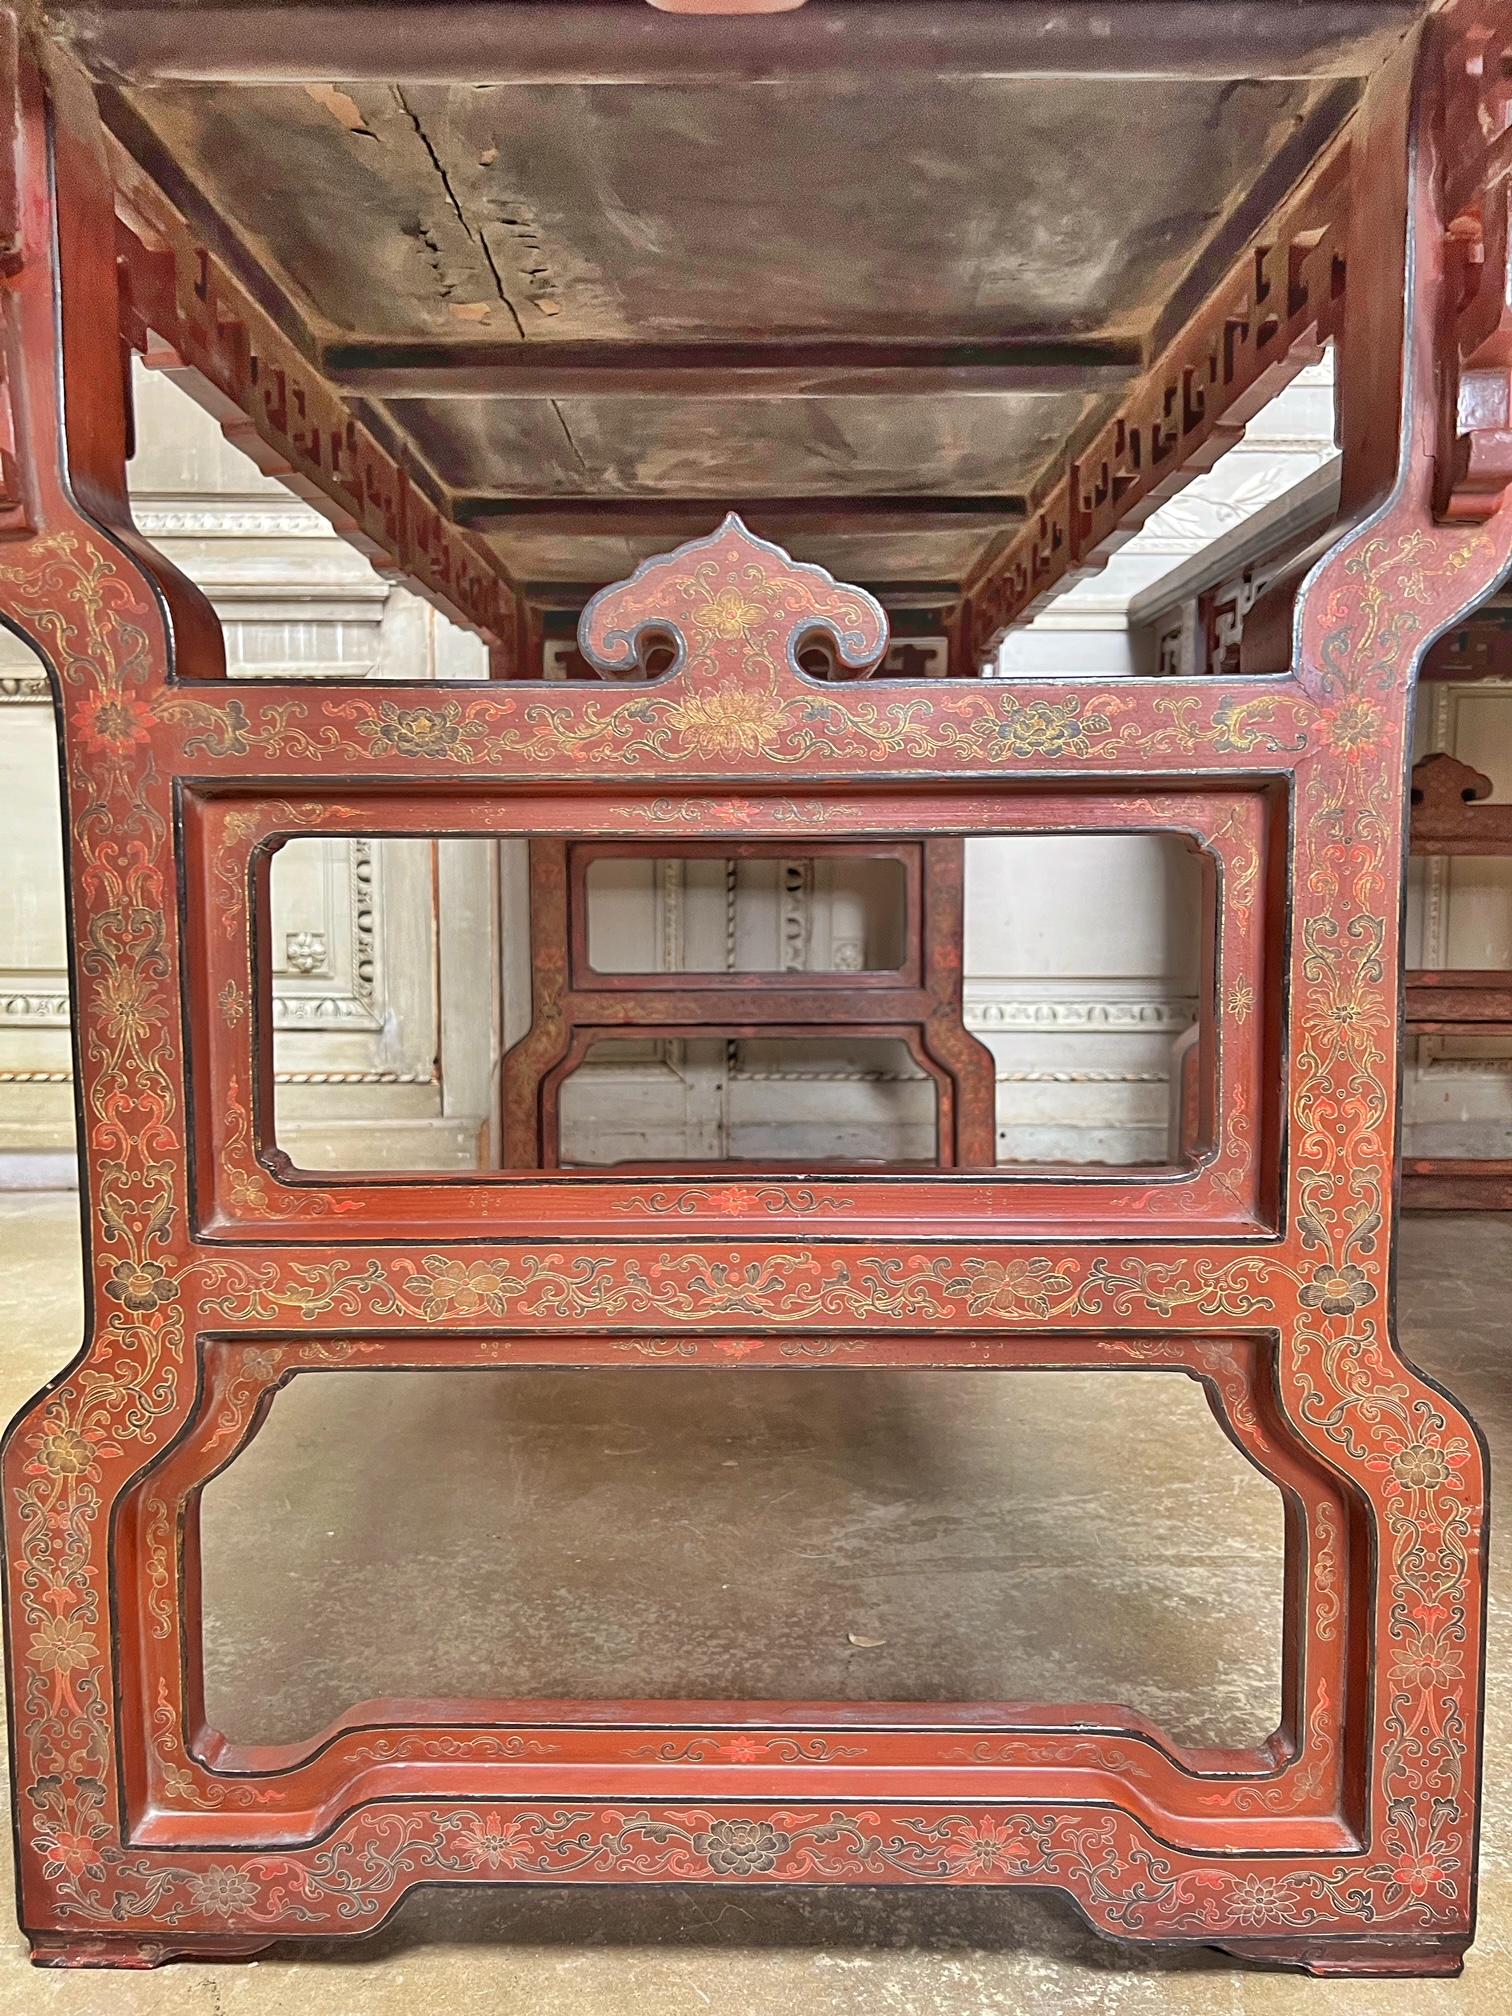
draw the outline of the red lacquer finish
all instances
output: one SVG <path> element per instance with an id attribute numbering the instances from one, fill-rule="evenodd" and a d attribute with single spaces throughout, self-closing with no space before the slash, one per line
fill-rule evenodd
<path id="1" fill-rule="evenodd" d="M 1276 925 L 1285 798 L 1271 784 L 1218 788 L 1077 794 L 1063 789 L 891 793 L 883 812 L 873 791 L 835 787 L 813 801 L 695 786 L 673 800 L 610 787 L 501 793 L 480 782 L 462 804 L 380 791 L 323 798 L 183 792 L 184 873 L 195 893 L 186 946 L 205 1062 L 221 1096 L 196 1108 L 196 1195 L 200 1228 L 213 1239 L 325 1241 L 333 1224 L 396 1238 L 429 1224 L 557 1238 L 564 1227 L 656 1236 L 657 1221 L 702 1220 L 726 1235 L 824 1223 L 851 1234 L 910 1227 L 957 1238 L 1042 1227 L 1056 1238 L 1098 1227 L 1111 1239 L 1136 1227 L 1166 1238 L 1199 1227 L 1212 1240 L 1275 1235 L 1278 1174 L 1263 1148 L 1276 1135 L 1274 1039 L 1264 1033 L 1259 1005 L 1282 958 Z M 917 1029 L 923 1058 L 964 1085 L 971 1109 L 954 1115 L 957 1158 L 951 1180 L 814 1170 L 800 1184 L 714 1182 L 669 1171 L 653 1186 L 625 1171 L 541 1180 L 541 1083 L 573 1054 L 567 1018 L 584 1028 L 625 1026 L 637 1008 L 628 990 L 571 987 L 549 954 L 566 929 L 549 851 L 562 843 L 542 841 L 546 960 L 536 973 L 536 1024 L 506 1061 L 506 1173 L 416 1181 L 400 1175 L 302 1176 L 271 1148 L 271 1071 L 253 966 L 259 916 L 265 920 L 268 848 L 298 832 L 379 833 L 683 830 L 690 824 L 738 849 L 753 832 L 837 835 L 952 825 L 967 831 L 1169 831 L 1187 838 L 1204 863 L 1214 920 L 1204 985 L 1207 1044 L 1198 1056 L 1191 1163 L 1133 1173 L 1089 1170 L 1069 1178 L 1030 1169 L 992 1174 L 990 1085 L 979 1048 L 959 1020 L 959 880 L 953 874 L 943 893 L 946 913 L 924 927 L 931 964 L 909 987 L 878 987 L 871 1010 L 852 1005 L 845 1027 L 885 1034 L 905 1022 Z M 686 1035 L 711 1011 L 727 1025 L 741 1003 L 730 993 L 688 988 L 639 995 L 641 1018 Z M 762 1025 L 814 1030 L 832 1022 L 831 992 L 809 984 L 756 989 Z M 757 1027 L 749 1002 L 742 1027 Z"/>
<path id="2" fill-rule="evenodd" d="M 64 742 L 89 1278 L 86 1347 L 12 1424 L 3 1471 L 20 1914 L 40 1963 L 134 1965 L 374 1928 L 417 1884 L 532 1881 L 1042 1884 L 1067 1894 L 1099 1929 L 1133 1939 L 1197 1941 L 1322 1972 L 1453 1972 L 1472 1933 L 1483 1659 L 1483 1453 L 1472 1424 L 1397 1351 L 1391 1307 L 1407 719 L 1416 664 L 1512 559 L 1512 507 L 1440 524 L 1433 507 L 1443 225 L 1468 199 L 1444 194 L 1434 143 L 1449 30 L 1430 25 L 1414 91 L 1388 66 L 1351 139 L 1349 301 L 1340 338 L 1368 407 L 1346 409 L 1357 512 L 1304 584 L 1289 671 L 1272 679 L 1041 682 L 811 678 L 796 653 L 819 632 L 843 675 L 865 674 L 887 642 L 876 604 L 727 525 L 588 605 L 583 652 L 623 685 L 423 687 L 224 681 L 213 617 L 129 527 L 111 193 L 87 92 L 23 66 L 18 114 L 21 246 L 5 291 L 5 368 L 18 431 L 16 499 L 0 555 L 0 602 L 53 678 Z M 197 1492 L 251 1434 L 280 1383 L 365 1366 L 720 1365 L 813 1363 L 1189 1372 L 1288 1505 L 1285 1714 L 1254 1752 L 1186 1752 L 1112 1705 L 368 1701 L 307 1748 L 239 1749 L 205 1726 L 198 1679 Z M 1207 1057 L 1186 1085 L 1193 1167 L 1127 1177 L 929 1173 L 753 1177 L 298 1178 L 269 1153 L 267 1041 L 255 968 L 269 847 L 291 832 L 511 832 L 595 842 L 918 842 L 1017 829 L 1184 832 L 1212 865 Z M 671 638 L 672 669 L 637 679 L 643 646 Z"/>

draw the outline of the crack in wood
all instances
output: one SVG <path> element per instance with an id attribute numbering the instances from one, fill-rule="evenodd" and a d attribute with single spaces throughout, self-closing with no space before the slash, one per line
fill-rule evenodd
<path id="1" fill-rule="evenodd" d="M 525 333 L 520 316 L 504 285 L 501 273 L 484 231 L 474 228 L 458 195 L 442 157 L 427 131 L 418 113 L 410 103 L 403 89 L 395 85 L 394 97 L 426 153 L 447 203 L 470 243 L 478 249 L 487 265 L 498 299 L 513 321 L 518 336 L 524 341 Z"/>

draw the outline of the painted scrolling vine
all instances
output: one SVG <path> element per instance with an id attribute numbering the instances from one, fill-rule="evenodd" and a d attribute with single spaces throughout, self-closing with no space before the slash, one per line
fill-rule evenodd
<path id="1" fill-rule="evenodd" d="M 865 601 L 732 527 L 596 603 L 583 647 L 620 672 L 638 626 L 671 613 L 680 665 L 662 681 L 549 698 L 508 686 L 460 695 L 178 682 L 159 592 L 127 549 L 88 525 L 54 470 L 38 532 L 6 542 L 0 588 L 8 618 L 38 645 L 56 679 L 65 750 L 91 1282 L 88 1348 L 14 1423 L 3 1459 L 23 1919 L 39 1946 L 87 1956 L 91 1938 L 135 1941 L 138 1955 L 372 1926 L 417 1882 L 531 1880 L 1036 1882 L 1064 1888 L 1101 1928 L 1130 1935 L 1265 1943 L 1295 1934 L 1462 1946 L 1469 1931 L 1477 1792 L 1484 1471 L 1469 1421 L 1399 1357 L 1389 1319 L 1399 888 L 1408 687 L 1423 642 L 1490 586 L 1512 555 L 1512 511 L 1475 527 L 1431 528 L 1419 454 L 1395 500 L 1325 563 L 1307 590 L 1296 676 L 1232 686 L 1018 687 L 960 680 L 926 691 L 804 679 L 791 652 L 826 623 L 844 671 L 864 672 L 883 642 Z M 458 1363 L 487 1362 L 520 1336 L 617 1340 L 627 1352 L 721 1363 L 729 1331 L 822 1357 L 874 1325 L 947 1340 L 964 1329 L 1032 1344 L 1041 1363 L 1088 1332 L 1125 1346 L 1237 1336 L 1275 1351 L 1275 1397 L 1298 1448 L 1345 1487 L 1373 1531 L 1363 1550 L 1337 1517 L 1313 1537 L 1303 1652 L 1348 1635 L 1369 1688 L 1362 1847 L 1306 1851 L 1252 1780 L 1197 1779 L 1240 1845 L 1219 1853 L 1174 1846 L 1127 1811 L 1061 1798 L 778 1800 L 762 1792 L 763 1738 L 720 1761 L 752 1773 L 746 1797 L 619 1802 L 427 1793 L 422 1763 L 393 1801 L 344 1804 L 341 1778 L 323 1788 L 335 1819 L 274 1843 L 251 1833 L 266 1787 L 251 1777 L 198 1834 L 170 1776 L 150 1817 L 139 1800 L 144 1748 L 188 1749 L 181 1673 L 143 1701 L 144 1646 L 175 1585 L 133 1579 L 113 1537 L 194 1417 L 203 1350 L 404 1354 L 404 1332 L 446 1340 Z M 295 793 L 327 775 L 461 789 L 508 783 L 565 792 L 605 774 L 635 778 L 671 818 L 710 785 L 744 805 L 764 792 L 1036 779 L 1133 791 L 1173 770 L 1287 781 L 1292 795 L 1285 1220 L 1270 1242 L 1048 1243 L 803 1235 L 776 1213 L 770 1235 L 729 1244 L 693 1222 L 625 1241 L 338 1243 L 235 1254 L 191 1222 L 174 796 L 176 779 Z M 178 1566 L 171 1519 L 148 1521 L 143 1559 Z M 52 357 L 35 356 L 38 404 L 51 397 Z M 253 1368 L 274 1381 L 295 1357 Z"/>
<path id="2" fill-rule="evenodd" d="M 1396 1358 L 1385 1327 L 1383 1254 L 1390 1150 L 1395 876 L 1403 656 L 1470 558 L 1457 546 L 1441 579 L 1434 544 L 1414 532 L 1367 541 L 1339 570 L 1313 681 L 1277 683 L 1264 711 L 1294 748 L 1306 825 L 1295 988 L 1295 1225 L 1281 1249 L 1230 1254 L 811 1249 L 429 1252 L 234 1260 L 194 1242 L 184 1218 L 182 1092 L 167 795 L 159 725 L 195 709 L 194 734 L 244 713 L 238 696 L 188 699 L 153 675 L 150 606 L 110 547 L 70 533 L 45 536 L 0 576 L 61 678 L 68 748 L 98 1321 L 88 1357 L 25 1420 L 11 1446 L 11 1523 L 29 1844 L 60 1925 L 287 1931 L 372 1922 L 417 1879 L 557 1876 L 1056 1882 L 1111 1930 L 1197 1934 L 1353 1924 L 1425 1930 L 1462 1923 L 1473 1805 L 1473 1673 L 1479 1597 L 1480 1453 L 1463 1420 Z M 705 1352 L 692 1326 L 743 1321 L 805 1328 L 798 1349 L 844 1349 L 843 1329 L 875 1321 L 1001 1328 L 1219 1322 L 1280 1330 L 1284 1396 L 1299 1428 L 1374 1499 L 1383 1530 L 1381 1796 L 1369 1857 L 1209 1858 L 1160 1849 L 1122 1813 L 1012 1809 L 649 1807 L 620 1810 L 537 1801 L 358 1810 L 322 1846 L 222 1857 L 133 1850 L 116 1822 L 104 1518 L 125 1482 L 182 1421 L 192 1388 L 185 1320 L 254 1337 L 262 1325 L 437 1325 L 487 1341 L 500 1325 L 667 1327 L 679 1351 Z M 1031 702 L 1059 739 L 1073 712 L 1088 760 L 1197 742 L 1197 702 L 1107 693 Z M 844 747 L 854 717 L 896 739 L 955 740 L 926 703 L 821 696 L 800 761 Z M 604 707 L 602 732 L 635 742 L 660 773 L 708 754 L 707 736 L 663 733 L 646 714 L 677 704 L 649 694 Z M 388 717 L 367 697 L 339 702 L 359 763 Z M 1019 696 L 978 690 L 973 714 L 1022 728 Z M 1205 726 L 1213 747 L 1236 733 L 1226 716 Z M 549 709 L 532 726 L 543 748 Z"/>

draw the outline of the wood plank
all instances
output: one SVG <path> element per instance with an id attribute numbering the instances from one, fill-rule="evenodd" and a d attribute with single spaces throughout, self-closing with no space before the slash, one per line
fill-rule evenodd
<path id="1" fill-rule="evenodd" d="M 1405 1026 L 1410 1035 L 1504 1035 L 1512 1033 L 1512 974 L 1498 969 L 1479 973 L 1408 973 L 1405 994 Z"/>
<path id="2" fill-rule="evenodd" d="M 889 608 L 916 613 L 951 608 L 959 601 L 960 583 L 944 580 L 908 579 L 893 581 L 863 580 L 856 583 Z M 518 585 L 521 597 L 532 609 L 544 615 L 553 612 L 564 613 L 574 619 L 595 593 L 608 584 L 603 581 L 583 581 L 528 579 Z"/>
<path id="3" fill-rule="evenodd" d="M 883 343 L 858 340 L 753 343 L 520 342 L 403 343 L 351 342 L 328 345 L 321 353 L 321 368 L 334 384 L 352 393 L 383 398 L 701 398 L 727 400 L 821 397 L 1045 395 L 1122 389 L 1143 367 L 1139 345 L 1109 341 Z"/>
<path id="4" fill-rule="evenodd" d="M 706 533 L 733 507 L 760 537 L 781 530 L 829 534 L 989 530 L 1022 520 L 1025 501 L 1017 496 L 971 497 L 844 495 L 743 499 L 723 493 L 716 497 L 526 497 L 481 494 L 457 496 L 453 504 L 453 521 L 463 528 L 499 535 L 512 529 L 568 535 L 684 537 Z"/>
<path id="5" fill-rule="evenodd" d="M 350 7 L 331 5 L 238 5 L 209 2 L 194 7 L 62 5 L 52 15 L 94 73 L 112 81 L 269 83 L 388 82 L 571 84 L 759 83 L 820 74 L 949 77 L 1129 77 L 1137 80 L 1365 77 L 1423 12 L 1404 0 L 1163 0 L 1061 1 L 956 0 L 946 7 L 921 0 L 816 0 L 790 14 L 719 18 L 670 15 L 609 0 L 525 7 L 380 1 L 363 7 L 359 29 Z"/>
<path id="6" fill-rule="evenodd" d="M 1309 171 L 1097 433 L 1048 470 L 1024 527 L 994 550 L 967 584 L 973 656 L 985 662 L 1012 625 L 1038 612 L 1067 581 L 1100 564 L 1158 508 L 1242 437 L 1244 424 L 1340 331 L 1343 316 L 1351 141 L 1347 131 Z"/>
<path id="7" fill-rule="evenodd" d="M 1429 1157 L 1409 1157 L 1404 1161 L 1402 1180 L 1402 1209 L 1409 1211 L 1512 1211 L 1512 1160 Z"/>

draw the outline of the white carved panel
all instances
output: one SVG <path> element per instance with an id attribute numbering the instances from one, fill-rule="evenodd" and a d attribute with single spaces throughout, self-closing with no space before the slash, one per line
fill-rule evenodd
<path id="1" fill-rule="evenodd" d="M 1168 1134 L 1173 1041 L 1194 1021 L 1201 952 L 1200 875 L 1194 858 L 1177 839 L 1157 836 L 1037 835 L 971 839 L 966 842 L 965 1020 L 993 1051 L 997 1066 L 999 1162 L 1129 1163 L 1164 1159 Z"/>
<path id="2" fill-rule="evenodd" d="M 904 882 L 900 863 L 878 858 L 741 858 L 713 855 L 702 857 L 601 858 L 588 871 L 589 962 L 600 972 L 778 973 L 891 971 L 903 957 Z"/>
<path id="3" fill-rule="evenodd" d="M 376 993 L 377 853 L 374 841 L 298 839 L 283 848 L 275 858 L 272 879 L 271 932 L 275 1029 L 381 1029 L 383 1019 Z"/>
<path id="4" fill-rule="evenodd" d="M 271 898 L 277 1140 L 298 1165 L 312 1167 L 471 1167 L 481 1158 L 481 1138 L 492 1131 L 495 975 L 458 977 L 465 1007 L 459 1031 L 460 1069 L 472 1092 L 461 1104 L 451 1097 L 442 1064 L 441 1026 L 447 974 L 442 942 L 448 926 L 456 930 L 462 960 L 481 926 L 486 955 L 494 909 L 495 849 L 490 841 L 365 838 L 341 842 L 300 836 L 274 855 Z"/>
<path id="5" fill-rule="evenodd" d="M 73 1146 L 72 1063 L 57 748 L 48 685 L 27 648 L 8 633 L 0 632 L 0 856 L 7 868 L 0 880 L 0 1149 L 27 1158 L 21 1167 L 32 1180 L 51 1173 Z"/>
<path id="6" fill-rule="evenodd" d="M 625 1039 L 598 1045 L 562 1089 L 561 1119 L 563 1160 L 588 1165 L 634 1160 L 735 1159 L 798 1162 L 815 1154 L 858 1160 L 932 1159 L 936 1124 L 934 1087 L 900 1045 L 873 1039 L 807 1042 L 707 1039 L 674 1042 Z M 827 861 L 709 856 L 597 861 L 590 870 L 589 943 L 592 963 L 604 972 L 797 973 L 893 969 L 902 957 L 902 886 L 896 864 L 858 859 Z"/>
<path id="7" fill-rule="evenodd" d="M 1423 1037 L 1412 1046 L 1404 1073 L 1404 1147 L 1408 1154 L 1479 1157 L 1512 1155 L 1512 1040 L 1486 1037 Z M 1414 966 L 1512 969 L 1512 861 L 1463 857 L 1418 859 L 1410 865 L 1406 962 Z M 1492 778 L 1495 799 L 1512 803 L 1512 685 L 1480 683 L 1427 685 L 1421 692 L 1415 755 L 1443 748 Z"/>

